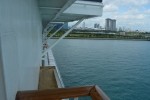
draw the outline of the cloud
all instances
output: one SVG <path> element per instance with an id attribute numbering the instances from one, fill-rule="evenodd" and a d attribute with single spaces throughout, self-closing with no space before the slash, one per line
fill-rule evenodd
<path id="1" fill-rule="evenodd" d="M 148 9 L 144 11 L 144 13 L 149 15 L 150 13 L 150 9 Z"/>
<path id="2" fill-rule="evenodd" d="M 113 12 L 118 10 L 118 7 L 116 5 L 112 4 L 107 4 L 109 5 L 104 6 L 104 12 Z"/>
<path id="3" fill-rule="evenodd" d="M 115 18 L 117 21 L 117 27 L 123 26 L 128 28 L 128 27 L 133 29 L 134 30 L 138 30 L 136 29 L 141 30 L 150 31 L 150 22 L 149 24 L 150 20 L 149 18 L 150 16 L 150 0 L 121 0 L 104 0 L 104 4 L 106 7 L 105 9 L 107 8 L 108 4 L 109 5 L 113 5 L 112 8 L 113 8 L 114 7 L 119 8 L 114 10 L 109 10 L 111 12 L 107 12 L 107 10 L 106 10 L 104 10 L 103 15 L 102 17 L 105 18 Z M 111 8 L 111 6 L 109 7 L 108 8 Z"/>
<path id="4" fill-rule="evenodd" d="M 141 1 L 135 0 L 126 0 L 126 3 L 129 4 L 136 6 L 142 6 L 149 3 L 150 1 L 148 0 L 139 0 Z M 125 0 L 123 0 L 123 1 L 124 1 Z"/>
<path id="5" fill-rule="evenodd" d="M 137 0 L 110 0 L 112 1 L 108 0 L 104 0 L 104 4 L 107 4 L 105 5 L 110 4 L 114 4 L 118 6 L 126 5 L 137 6 L 142 6 L 146 4 L 150 3 L 150 0 L 139 0 L 141 1 Z"/>
<path id="6" fill-rule="evenodd" d="M 137 20 L 144 19 L 145 18 L 143 14 L 134 15 L 126 14 L 127 15 L 122 15 L 116 16 L 116 19 L 127 20 Z"/>
<path id="7" fill-rule="evenodd" d="M 105 27 L 105 19 L 108 18 L 116 19 L 117 21 L 117 27 L 121 27 L 123 26 L 127 28 L 130 28 L 134 30 L 141 30 L 150 31 L 150 0 L 119 0 L 103 0 L 104 8 L 103 12 L 103 16 L 101 17 L 94 18 L 86 20 L 85 21 L 86 27 L 94 27 L 94 23 L 98 23 L 103 27 Z M 79 25 L 82 26 L 82 24 Z"/>

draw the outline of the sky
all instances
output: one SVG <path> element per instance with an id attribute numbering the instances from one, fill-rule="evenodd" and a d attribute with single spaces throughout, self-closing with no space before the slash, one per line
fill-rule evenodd
<path id="1" fill-rule="evenodd" d="M 105 19 L 107 18 L 116 19 L 117 21 L 117 28 L 121 27 L 126 29 L 133 30 L 146 31 L 150 31 L 150 0 L 103 0 L 104 7 L 103 10 L 103 15 L 100 17 L 92 18 L 84 20 L 85 26 L 91 28 L 95 27 L 94 26 L 94 23 L 98 23 L 99 24 L 103 27 L 105 26 Z M 81 23 L 80 25 L 81 27 L 83 23 Z"/>

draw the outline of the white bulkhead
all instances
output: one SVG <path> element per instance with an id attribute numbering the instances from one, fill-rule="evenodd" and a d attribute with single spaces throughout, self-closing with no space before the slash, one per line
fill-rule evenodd
<path id="1" fill-rule="evenodd" d="M 0 100 L 5 100 L 5 94 L 7 100 L 15 100 L 15 96 L 17 91 L 20 90 L 28 90 L 37 89 L 38 85 L 38 78 L 39 68 L 41 64 L 41 46 L 42 46 L 41 42 L 42 38 L 41 39 L 42 31 L 42 27 L 40 15 L 37 2 L 36 0 L 0 0 L 0 71 Z"/>

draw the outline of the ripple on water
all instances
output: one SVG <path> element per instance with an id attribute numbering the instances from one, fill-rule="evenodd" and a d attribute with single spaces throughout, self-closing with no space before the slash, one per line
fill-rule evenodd
<path id="1" fill-rule="evenodd" d="M 150 49 L 149 42 L 147 41 L 130 41 L 108 40 L 63 40 L 61 43 L 56 46 L 53 50 L 56 61 L 61 73 L 64 82 L 67 87 L 72 86 L 91 85 L 96 84 L 100 86 L 112 100 L 150 100 L 150 74 L 149 76 L 150 70 Z M 83 99 L 81 100 L 85 100 L 87 99 Z"/>

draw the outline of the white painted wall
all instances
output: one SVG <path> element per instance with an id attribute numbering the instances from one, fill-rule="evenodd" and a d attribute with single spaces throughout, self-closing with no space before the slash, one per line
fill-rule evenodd
<path id="1" fill-rule="evenodd" d="M 103 8 L 103 4 L 101 3 L 86 1 L 75 1 L 75 3 L 73 4 L 62 13 L 74 14 L 89 15 L 95 16 L 93 15 L 98 16 L 102 16 Z"/>
<path id="2" fill-rule="evenodd" d="M 38 85 L 38 82 L 39 68 L 41 64 L 41 49 L 42 51 L 41 45 L 42 41 L 41 37 L 42 33 L 42 28 L 40 16 L 36 0 L 0 0 L 0 27 L 1 51 L 2 55 L 0 55 L 0 62 L 4 63 L 1 67 L 3 68 L 4 77 L 6 89 L 6 94 L 7 100 L 15 100 L 15 96 L 17 91 L 20 90 L 28 90 L 37 89 Z M 0 96 L 0 100 L 2 100 L 1 98 Z M 0 84 L 2 87 L 1 83 Z"/>
<path id="3" fill-rule="evenodd" d="M 2 60 L 2 54 L 1 49 L 0 50 L 0 98 L 1 100 L 5 100 L 6 98 L 5 99 L 6 95 L 5 92 L 6 94 L 5 89 L 4 76 L 3 70 L 2 65 L 3 67 Z M 0 40 L 0 48 L 1 48 L 1 38 Z"/>

